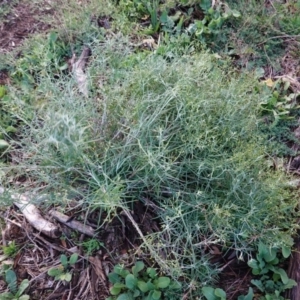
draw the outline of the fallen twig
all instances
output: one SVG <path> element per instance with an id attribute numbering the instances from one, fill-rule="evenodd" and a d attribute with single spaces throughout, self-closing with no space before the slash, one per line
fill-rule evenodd
<path id="1" fill-rule="evenodd" d="M 13 194 L 12 193 L 11 198 L 15 200 L 14 204 L 20 209 L 24 216 L 33 227 L 40 232 L 50 237 L 55 238 L 59 237 L 60 236 L 60 232 L 57 226 L 43 218 L 38 208 L 34 205 L 30 203 L 30 200 L 28 196 L 21 194 Z M 0 194 L 4 194 L 4 189 L 0 186 Z"/>
<path id="2" fill-rule="evenodd" d="M 91 52 L 91 50 L 89 47 L 85 46 L 78 60 L 76 62 L 76 56 L 74 53 L 71 61 L 72 71 L 77 82 L 79 91 L 86 97 L 88 97 L 88 91 L 87 76 L 84 71 L 89 57 Z"/>
<path id="3" fill-rule="evenodd" d="M 95 232 L 93 228 L 92 227 L 81 223 L 81 222 L 74 220 L 70 220 L 69 216 L 63 214 L 57 211 L 52 209 L 49 213 L 52 216 L 58 221 L 69 227 L 78 231 L 88 236 L 93 237 L 95 236 Z"/>

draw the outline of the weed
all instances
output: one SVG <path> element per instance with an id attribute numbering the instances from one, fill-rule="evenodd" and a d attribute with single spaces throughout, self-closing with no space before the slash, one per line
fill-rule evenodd
<path id="1" fill-rule="evenodd" d="M 170 277 L 159 276 L 154 268 L 147 268 L 145 271 L 145 266 L 143 262 L 139 261 L 132 267 L 131 272 L 119 265 L 114 267 L 114 271 L 108 275 L 110 281 L 113 285 L 111 289 L 110 288 L 111 297 L 107 298 L 107 300 L 111 300 L 116 299 L 120 300 L 124 299 L 138 299 L 157 300 L 162 298 L 165 299 L 174 299 L 175 294 L 181 289 L 181 285 L 175 281 L 171 281 Z"/>
<path id="2" fill-rule="evenodd" d="M 239 79 L 226 62 L 221 62 L 213 56 L 207 54 L 179 57 L 169 62 L 158 55 L 134 55 L 125 39 L 119 36 L 114 40 L 102 41 L 93 47 L 93 60 L 87 72 L 94 78 L 99 74 L 106 74 L 106 84 L 96 92 L 101 94 L 101 101 L 96 98 L 86 102 L 73 91 L 73 80 L 59 82 L 65 89 L 56 89 L 56 84 L 49 80 L 43 83 L 47 97 L 47 103 L 22 133 L 22 152 L 33 154 L 28 159 L 18 164 L 18 172 L 25 172 L 36 182 L 43 183 L 45 193 L 64 193 L 70 189 L 77 190 L 79 195 L 84 198 L 90 210 L 106 210 L 106 222 L 120 209 L 135 207 L 133 202 L 146 196 L 160 207 L 157 213 L 162 225 L 162 231 L 145 237 L 144 251 L 150 251 L 163 270 L 174 277 L 181 276 L 195 282 L 195 293 L 200 293 L 201 282 L 213 282 L 217 272 L 209 262 L 205 251 L 206 243 L 223 243 L 225 247 L 238 249 L 242 252 L 250 252 L 254 235 L 267 244 L 279 245 L 286 241 L 294 231 L 292 223 L 295 200 L 290 191 L 284 188 L 284 174 L 270 172 L 265 158 L 266 140 L 259 128 L 261 110 L 260 103 L 268 100 L 272 92 L 258 84 L 256 79 L 247 74 Z M 164 248 L 166 259 L 162 259 L 158 254 Z"/>
<path id="3" fill-rule="evenodd" d="M 251 259 L 248 264 L 252 269 L 252 274 L 261 277 L 258 279 L 254 279 L 250 282 L 257 287 L 263 294 L 265 298 L 263 299 L 273 299 L 284 300 L 284 297 L 280 295 L 287 289 L 290 289 L 298 284 L 293 280 L 289 279 L 284 269 L 280 268 L 278 265 L 280 261 L 277 249 L 272 248 L 268 247 L 262 243 L 259 243 L 258 252 L 255 259 Z M 289 257 L 291 252 L 290 247 L 283 246 L 281 251 L 282 255 L 285 259 Z"/>
<path id="4" fill-rule="evenodd" d="M 13 241 L 9 243 L 8 246 L 2 246 L 3 252 L 6 255 L 10 257 L 14 257 L 18 253 L 19 249 L 15 242 L 16 241 Z"/>
<path id="5" fill-rule="evenodd" d="M 26 279 L 23 280 L 18 287 L 16 273 L 12 270 L 7 270 L 5 273 L 5 280 L 8 285 L 10 292 L 0 294 L 0 299 L 3 300 L 28 300 L 31 298 L 27 295 L 22 295 L 26 289 L 29 285 L 29 281 Z"/>
<path id="6" fill-rule="evenodd" d="M 89 239 L 81 244 L 85 253 L 89 256 L 94 253 L 94 252 L 99 250 L 100 248 L 104 246 L 104 244 L 96 239 Z"/>
<path id="7" fill-rule="evenodd" d="M 69 260 L 66 255 L 62 254 L 60 258 L 61 264 L 60 266 L 52 268 L 48 270 L 48 275 L 54 277 L 55 280 L 60 280 L 68 282 L 70 282 L 72 278 L 72 273 L 70 270 L 71 267 L 75 265 L 78 259 L 78 254 L 74 253 L 70 256 Z"/>

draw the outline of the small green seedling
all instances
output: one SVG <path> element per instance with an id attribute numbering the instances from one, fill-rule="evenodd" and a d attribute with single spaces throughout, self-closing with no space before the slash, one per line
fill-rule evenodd
<path id="1" fill-rule="evenodd" d="M 5 280 L 8 285 L 10 292 L 0 294 L 0 300 L 27 300 L 31 298 L 27 295 L 22 295 L 26 289 L 29 285 L 29 283 L 28 279 L 23 280 L 19 286 L 18 288 L 16 273 L 12 270 L 7 270 L 5 274 Z"/>
<path id="2" fill-rule="evenodd" d="M 69 259 L 68 259 L 66 255 L 62 254 L 60 258 L 61 263 L 58 267 L 52 268 L 48 270 L 48 275 L 54 277 L 56 281 L 57 280 L 60 280 L 68 282 L 70 282 L 72 278 L 72 273 L 70 269 L 71 267 L 75 265 L 78 259 L 78 255 L 77 253 L 73 253 Z"/>
<path id="3" fill-rule="evenodd" d="M 145 271 L 145 266 L 143 262 L 139 261 L 132 267 L 131 272 L 120 265 L 116 265 L 113 272 L 108 275 L 109 280 L 113 285 L 110 289 L 111 296 L 105 300 L 132 300 L 130 299 L 146 300 L 173 299 L 168 297 L 168 293 L 173 290 L 177 290 L 181 289 L 181 285 L 177 282 L 173 281 L 168 277 L 163 276 L 159 276 L 154 268 L 147 268 Z"/>
<path id="4" fill-rule="evenodd" d="M 258 254 L 256 255 L 256 259 L 252 259 L 247 263 L 252 269 L 252 274 L 260 276 L 260 278 L 251 280 L 251 283 L 257 287 L 261 292 L 265 294 L 265 299 L 274 299 L 283 300 L 285 297 L 280 296 L 285 290 L 297 285 L 295 281 L 289 278 L 288 277 L 284 269 L 280 268 L 278 265 L 280 261 L 278 257 L 278 250 L 273 248 L 268 247 L 262 243 L 260 243 L 258 249 Z M 291 253 L 290 247 L 282 247 L 281 251 L 282 255 L 285 259 L 289 257 Z"/>
<path id="5" fill-rule="evenodd" d="M 9 257 L 15 257 L 18 252 L 19 249 L 18 248 L 15 243 L 15 241 L 11 241 L 7 246 L 2 246 L 2 249 L 4 254 Z M 0 141 L 0 149 L 1 147 L 1 139 Z"/>
<path id="6" fill-rule="evenodd" d="M 226 293 L 223 289 L 217 288 L 207 287 L 203 287 L 202 290 L 202 292 L 204 296 L 207 300 L 226 300 Z M 252 300 L 254 296 L 253 289 L 250 287 L 247 295 L 240 295 L 238 298 L 238 300 Z"/>

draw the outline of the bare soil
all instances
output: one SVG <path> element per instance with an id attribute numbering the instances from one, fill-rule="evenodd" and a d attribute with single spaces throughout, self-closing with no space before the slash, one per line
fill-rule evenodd
<path id="1" fill-rule="evenodd" d="M 8 52 L 17 47 L 21 45 L 25 38 L 34 33 L 43 32 L 48 30 L 51 26 L 48 24 L 41 21 L 46 14 L 53 14 L 54 10 L 48 5 L 49 10 L 47 7 L 47 3 L 41 3 L 41 6 L 46 8 L 42 10 L 36 8 L 28 3 L 22 3 L 22 0 L 20 3 L 13 7 L 9 14 L 5 16 L 4 20 L 0 24 L 0 53 Z"/>

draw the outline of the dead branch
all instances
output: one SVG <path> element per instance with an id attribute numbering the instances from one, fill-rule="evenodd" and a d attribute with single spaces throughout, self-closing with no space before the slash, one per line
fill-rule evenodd
<path id="1" fill-rule="evenodd" d="M 91 52 L 91 50 L 89 47 L 85 46 L 78 60 L 76 61 L 75 62 L 76 56 L 74 53 L 71 61 L 72 71 L 77 82 L 79 91 L 86 97 L 88 97 L 88 91 L 87 76 L 84 71 L 89 57 Z"/>
<path id="2" fill-rule="evenodd" d="M 52 209 L 49 213 L 52 216 L 58 221 L 69 227 L 78 231 L 88 236 L 93 237 L 95 236 L 95 232 L 93 228 L 92 227 L 81 223 L 81 222 L 74 220 L 70 220 L 69 216 L 63 214 L 57 211 Z"/>
<path id="3" fill-rule="evenodd" d="M 56 238 L 60 236 L 60 232 L 57 226 L 43 218 L 40 212 L 36 206 L 30 203 L 30 201 L 29 197 L 23 194 L 13 194 L 12 193 L 11 198 L 15 200 L 14 204 L 20 209 L 24 216 L 33 227 L 40 232 L 52 238 Z M 4 188 L 0 186 L 0 194 L 4 194 Z"/>

